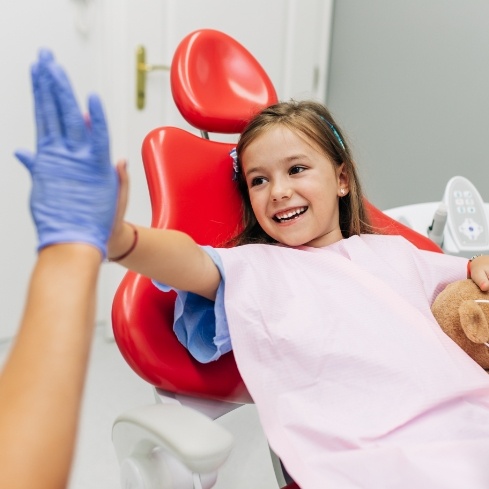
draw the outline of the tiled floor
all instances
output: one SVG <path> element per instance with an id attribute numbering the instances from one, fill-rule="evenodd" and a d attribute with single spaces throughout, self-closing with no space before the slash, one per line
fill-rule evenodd
<path id="1" fill-rule="evenodd" d="M 102 328 L 98 328 L 95 333 L 82 411 L 76 457 L 69 489 L 120 489 L 119 468 L 111 440 L 111 430 L 114 419 L 123 412 L 135 407 L 153 403 L 154 399 L 152 387 L 139 378 L 127 365 L 121 356 L 114 342 L 106 339 Z M 216 489 L 273 489 L 277 487 L 268 455 L 268 448 L 259 426 L 254 406 L 246 406 L 221 421 L 234 435 L 240 446 L 233 451 L 215 486 Z M 7 342 L 0 345 L 0 365 L 2 364 L 9 346 Z"/>

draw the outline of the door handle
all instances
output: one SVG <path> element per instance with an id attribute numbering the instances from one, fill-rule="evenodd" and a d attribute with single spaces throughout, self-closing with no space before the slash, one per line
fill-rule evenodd
<path id="1" fill-rule="evenodd" d="M 144 46 L 141 45 L 136 48 L 136 105 L 137 109 L 141 110 L 145 107 L 146 95 L 146 78 L 148 73 L 153 71 L 160 70 L 170 71 L 170 66 L 164 65 L 146 64 L 146 50 Z"/>

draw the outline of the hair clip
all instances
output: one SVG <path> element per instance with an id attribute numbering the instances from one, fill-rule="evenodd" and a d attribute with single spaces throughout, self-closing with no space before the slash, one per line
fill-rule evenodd
<path id="1" fill-rule="evenodd" d="M 333 124 L 327 120 L 322 116 L 319 116 L 330 128 L 337 140 L 343 149 L 344 150 L 346 151 L 346 147 L 342 138 L 338 132 Z"/>
<path id="2" fill-rule="evenodd" d="M 231 157 L 233 161 L 233 180 L 237 180 L 239 172 L 240 172 L 238 164 L 238 160 L 236 147 L 232 149 L 229 154 Z"/>

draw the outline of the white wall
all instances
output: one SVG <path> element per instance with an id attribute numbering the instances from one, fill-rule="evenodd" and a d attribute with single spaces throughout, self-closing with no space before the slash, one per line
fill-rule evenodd
<path id="1" fill-rule="evenodd" d="M 489 96 L 489 2 L 485 0 L 415 0 L 405 1 L 379 0 L 340 0 L 335 3 L 329 86 L 327 102 L 350 136 L 370 200 L 382 208 L 441 199 L 448 179 L 457 174 L 467 177 L 478 186 L 484 200 L 489 201 Z"/>
<path id="2" fill-rule="evenodd" d="M 0 58 L 1 62 L 0 95 L 0 163 L 1 167 L 0 188 L 0 219 L 2 226 L 0 249 L 0 339 L 13 333 L 17 327 L 24 300 L 27 281 L 34 260 L 36 240 L 28 209 L 28 199 L 30 180 L 27 172 L 13 156 L 13 150 L 23 147 L 34 149 L 35 140 L 29 72 L 29 65 L 35 58 L 40 46 L 52 48 L 57 56 L 71 72 L 79 94 L 86 94 L 89 88 L 96 89 L 99 84 L 98 76 L 93 64 L 99 42 L 94 34 L 97 30 L 97 16 L 93 16 L 92 1 L 72 0 L 15 1 L 3 2 L 0 18 Z"/>

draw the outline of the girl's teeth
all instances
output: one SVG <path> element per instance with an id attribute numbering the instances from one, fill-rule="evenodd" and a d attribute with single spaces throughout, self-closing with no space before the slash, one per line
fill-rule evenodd
<path id="1" fill-rule="evenodd" d="M 294 216 L 297 216 L 303 213 L 305 209 L 306 208 L 301 208 L 296 210 L 281 214 L 277 214 L 276 218 L 279 220 L 284 220 L 289 219 Z"/>

